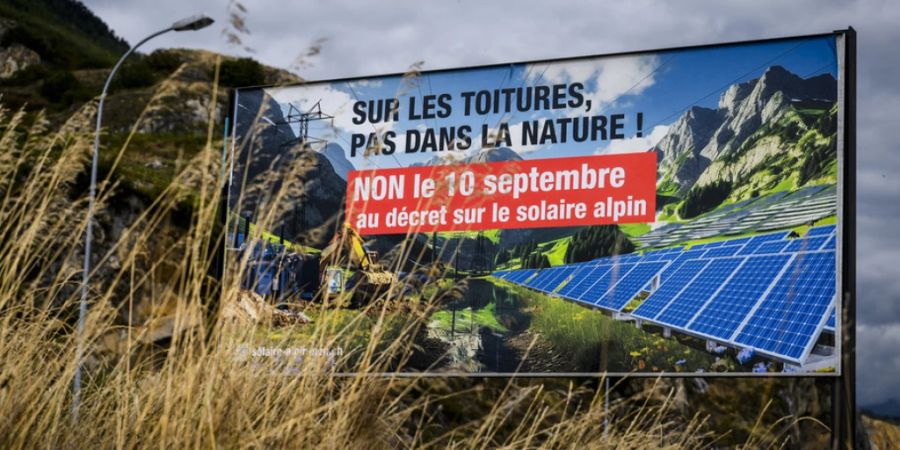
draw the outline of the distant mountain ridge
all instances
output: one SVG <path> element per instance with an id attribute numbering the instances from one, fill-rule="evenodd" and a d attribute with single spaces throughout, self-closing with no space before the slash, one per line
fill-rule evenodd
<path id="1" fill-rule="evenodd" d="M 757 168 L 780 152 L 789 153 L 799 142 L 805 132 L 816 127 L 816 121 L 823 112 L 827 114 L 834 104 L 837 94 L 836 80 L 829 73 L 804 79 L 778 65 L 769 67 L 762 76 L 756 79 L 732 85 L 721 95 L 716 109 L 693 106 L 680 116 L 654 149 L 659 154 L 659 178 L 664 190 L 669 190 L 678 195 L 683 195 L 696 184 L 705 185 L 720 180 L 732 182 L 750 180 Z M 773 179 L 758 182 L 753 188 L 766 187 Z M 833 130 L 823 128 L 819 130 L 825 139 Z M 787 173 L 791 173 L 797 161 L 792 162 Z M 803 154 L 794 154 L 795 159 L 803 159 Z M 830 145 L 819 141 L 815 144 Z"/>
<path id="2" fill-rule="evenodd" d="M 893 419 L 896 420 L 900 420 L 900 400 L 894 399 L 889 399 L 880 403 L 860 408 L 863 410 L 870 413 L 875 416 Z"/>
<path id="3" fill-rule="evenodd" d="M 510 148 L 506 147 L 495 147 L 481 150 L 476 154 L 461 158 L 453 158 L 457 154 L 436 155 L 425 162 L 412 164 L 411 167 L 422 166 L 429 166 L 433 165 L 482 163 L 512 161 L 519 161 L 524 159 L 519 154 Z"/>

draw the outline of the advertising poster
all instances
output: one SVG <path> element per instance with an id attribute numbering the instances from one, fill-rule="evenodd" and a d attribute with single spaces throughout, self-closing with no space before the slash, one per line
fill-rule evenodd
<path id="1" fill-rule="evenodd" d="M 281 308 L 304 311 L 313 324 L 327 315 L 364 314 L 370 323 L 389 324 L 391 317 L 417 319 L 421 325 L 409 339 L 410 355 L 392 366 L 392 371 L 446 374 L 839 374 L 840 356 L 841 165 L 842 69 L 841 36 L 833 34 L 754 42 L 433 71 L 412 70 L 400 74 L 237 90 L 233 99 L 227 248 L 244 293 Z M 368 348 L 365 330 L 354 343 L 321 351 L 338 358 Z"/>

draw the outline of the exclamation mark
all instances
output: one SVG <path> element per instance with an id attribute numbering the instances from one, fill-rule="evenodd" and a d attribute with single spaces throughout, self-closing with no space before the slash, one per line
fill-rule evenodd
<path id="1" fill-rule="evenodd" d="M 644 113 L 641 112 L 637 113 L 637 129 L 636 136 L 638 137 L 642 137 L 643 133 L 643 114 Z"/>

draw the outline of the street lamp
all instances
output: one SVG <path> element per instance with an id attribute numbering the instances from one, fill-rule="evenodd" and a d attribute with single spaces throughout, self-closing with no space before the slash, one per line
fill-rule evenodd
<path id="1" fill-rule="evenodd" d="M 130 48 L 116 63 L 107 77 L 98 103 L 95 134 L 93 148 L 86 230 L 84 238 L 85 243 L 84 248 L 83 270 L 78 323 L 77 328 L 78 340 L 76 356 L 76 368 L 73 381 L 73 416 L 77 417 L 80 398 L 81 377 L 82 373 L 83 337 L 87 307 L 87 301 L 89 290 L 89 281 L 93 220 L 96 192 L 100 136 L 103 108 L 108 89 L 114 76 L 126 58 L 132 54 L 139 47 L 151 39 L 171 31 L 193 31 L 207 27 L 213 23 L 213 19 L 203 15 L 196 15 L 179 20 L 165 29 L 156 32 L 146 37 Z"/>

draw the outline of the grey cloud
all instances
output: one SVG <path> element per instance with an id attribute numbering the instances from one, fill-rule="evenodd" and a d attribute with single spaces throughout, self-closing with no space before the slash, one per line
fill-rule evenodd
<path id="1" fill-rule="evenodd" d="M 900 391 L 900 378 L 897 370 L 900 365 L 900 354 L 897 350 L 900 346 L 900 325 L 895 323 L 888 325 L 860 325 L 857 347 L 857 359 L 858 371 L 857 390 L 860 403 L 864 405 L 881 403 L 889 398 L 895 398 Z"/>

